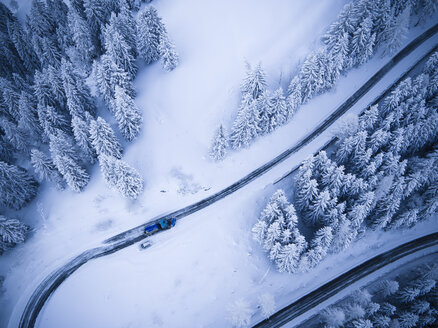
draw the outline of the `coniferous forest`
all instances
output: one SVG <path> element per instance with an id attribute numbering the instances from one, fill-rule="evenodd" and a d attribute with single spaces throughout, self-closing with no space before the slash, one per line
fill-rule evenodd
<path id="1" fill-rule="evenodd" d="M 142 116 L 134 101 L 136 95 L 133 84 L 137 71 L 137 64 L 141 61 L 148 65 L 161 59 L 163 68 L 168 71 L 174 69 L 178 63 L 178 55 L 161 18 L 153 6 L 145 7 L 138 13 L 143 0 L 72 0 L 68 4 L 62 0 L 34 0 L 23 25 L 4 3 L 0 3 L 0 90 L 0 216 L 3 208 L 18 210 L 24 207 L 37 195 L 39 184 L 48 183 L 61 190 L 67 188 L 79 193 L 85 189 L 90 179 L 90 167 L 97 162 L 109 187 L 118 190 L 123 196 L 134 199 L 142 192 L 144 182 L 138 172 L 122 159 L 123 151 L 118 135 L 128 141 L 134 140 L 141 132 Z M 0 224 L 0 251 L 23 241 L 25 232 L 28 228 L 15 218 L 2 217 Z M 117 132 L 101 115 L 101 111 L 108 111 L 116 122 Z M 91 93 L 91 88 L 96 89 L 96 94 Z"/>

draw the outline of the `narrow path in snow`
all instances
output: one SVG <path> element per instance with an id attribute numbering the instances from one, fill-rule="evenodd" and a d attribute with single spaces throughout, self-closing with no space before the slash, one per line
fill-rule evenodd
<path id="1" fill-rule="evenodd" d="M 254 328 L 271 327 L 280 327 L 285 325 L 290 321 L 298 317 L 316 306 L 332 297 L 347 287 L 374 272 L 404 257 L 419 251 L 438 245 L 438 233 L 433 233 L 403 244 L 399 246 L 374 257 L 366 261 L 325 284 L 302 297 L 286 307 L 274 314 L 269 318 L 255 325 Z"/>
<path id="2" fill-rule="evenodd" d="M 383 67 L 378 71 L 360 88 L 340 106 L 311 133 L 305 137 L 299 142 L 273 159 L 226 188 L 200 201 L 181 209 L 158 218 L 126 231 L 104 241 L 105 245 L 88 250 L 77 256 L 45 278 L 38 286 L 27 303 L 20 320 L 19 327 L 22 328 L 34 327 L 37 318 L 45 303 L 51 295 L 63 281 L 84 264 L 91 260 L 110 254 L 136 243 L 145 238 L 144 229 L 147 226 L 156 223 L 163 218 L 174 217 L 179 220 L 216 202 L 242 188 L 271 169 L 308 144 L 323 132 L 345 113 L 398 63 L 411 53 L 418 47 L 438 32 L 438 24 L 436 24 L 411 42 L 396 55 Z M 416 61 L 413 67 L 417 66 L 424 59 Z M 395 83 L 385 89 L 389 91 Z M 434 50 L 438 47 L 435 45 Z"/>

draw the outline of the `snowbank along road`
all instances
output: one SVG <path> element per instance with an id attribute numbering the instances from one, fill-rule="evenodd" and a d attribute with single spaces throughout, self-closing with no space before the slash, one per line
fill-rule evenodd
<path id="1" fill-rule="evenodd" d="M 236 191 L 242 188 L 308 144 L 330 126 L 345 113 L 398 63 L 412 52 L 419 46 L 438 32 L 438 24 L 436 24 L 411 42 L 396 55 L 384 66 L 378 71 L 360 88 L 340 106 L 311 133 L 296 144 L 273 159 L 226 188 L 200 201 L 181 209 L 126 231 L 104 241 L 104 245 L 99 247 L 88 250 L 74 258 L 44 279 L 38 286 L 31 296 L 27 303 L 20 320 L 19 327 L 22 328 L 34 327 L 38 315 L 44 304 L 50 296 L 63 281 L 81 266 L 89 261 L 115 252 L 138 242 L 146 237 L 144 233 L 144 228 L 150 224 L 157 223 L 160 219 L 165 218 L 174 217 L 178 220 L 202 209 Z"/>
<path id="2" fill-rule="evenodd" d="M 266 319 L 254 326 L 254 328 L 271 327 L 280 327 L 313 308 L 322 302 L 327 300 L 350 285 L 381 268 L 398 260 L 406 256 L 421 250 L 438 245 L 438 233 L 433 233 L 403 244 L 368 260 L 341 275 L 309 293 L 271 316 L 270 318 Z"/>

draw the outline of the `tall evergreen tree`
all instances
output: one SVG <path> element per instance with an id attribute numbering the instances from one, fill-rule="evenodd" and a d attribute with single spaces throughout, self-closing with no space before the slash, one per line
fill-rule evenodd
<path id="1" fill-rule="evenodd" d="M 159 59 L 160 55 L 159 51 L 160 37 L 165 32 L 165 28 L 155 8 L 151 6 L 149 6 L 140 11 L 137 16 L 137 49 L 140 56 L 144 59 L 147 64 L 151 64 Z"/>
<path id="2" fill-rule="evenodd" d="M 287 101 L 288 107 L 288 118 L 289 120 L 292 116 L 297 110 L 300 105 L 301 105 L 302 99 L 301 83 L 298 76 L 295 76 L 291 81 L 288 88 L 288 93 Z"/>
<path id="3" fill-rule="evenodd" d="M 4 216 L 0 214 L 0 255 L 6 250 L 16 245 L 24 242 L 26 233 L 30 228 L 16 219 L 11 219 Z"/>
<path id="4" fill-rule="evenodd" d="M 91 142 L 89 123 L 85 120 L 75 115 L 72 120 L 72 127 L 74 136 L 76 143 L 79 147 L 84 155 L 84 160 L 93 164 L 96 160 L 97 156 L 95 150 L 92 145 Z"/>
<path id="5" fill-rule="evenodd" d="M 383 41 L 385 42 L 381 44 L 384 46 L 383 55 L 391 56 L 400 48 L 407 37 L 409 27 L 410 17 L 411 8 L 408 6 L 401 14 L 397 16 L 393 16 L 387 21 L 387 25 L 385 29 L 382 34 Z"/>
<path id="6" fill-rule="evenodd" d="M 104 32 L 105 49 L 108 54 L 117 66 L 118 66 L 129 74 L 132 78 L 136 75 L 137 67 L 135 63 L 135 59 L 133 55 L 134 50 L 132 49 L 123 36 L 118 30 L 116 26 L 110 24 L 105 27 Z"/>
<path id="7" fill-rule="evenodd" d="M 109 124 L 102 118 L 98 117 L 97 119 L 90 122 L 90 134 L 91 142 L 95 149 L 98 156 L 103 155 L 112 156 L 120 160 L 122 156 L 122 148 Z"/>
<path id="8" fill-rule="evenodd" d="M 275 91 L 270 99 L 269 105 L 270 107 L 269 114 L 270 112 L 269 121 L 269 126 L 268 131 L 270 132 L 274 130 L 278 127 L 286 123 L 288 116 L 288 108 L 285 97 L 284 97 L 282 88 L 281 87 Z"/>
<path id="9" fill-rule="evenodd" d="M 243 99 L 236 119 L 233 124 L 230 138 L 231 144 L 234 149 L 238 149 L 242 147 L 248 147 L 251 141 L 258 136 L 260 130 L 258 121 L 258 117 L 257 102 L 253 98 L 250 93 L 245 94 Z"/>
<path id="10" fill-rule="evenodd" d="M 10 208 L 18 210 L 22 208 L 36 196 L 38 185 L 37 181 L 30 177 L 25 170 L 19 167 L 0 161 L 0 204 Z"/>
<path id="11" fill-rule="evenodd" d="M 370 59 L 374 52 L 374 49 L 376 36 L 372 29 L 372 19 L 369 17 L 362 22 L 358 28 L 354 31 L 351 46 L 351 56 L 353 60 L 354 65 L 358 66 L 363 64 Z"/>
<path id="12" fill-rule="evenodd" d="M 225 157 L 228 146 L 228 139 L 222 124 L 221 124 L 217 130 L 213 139 L 213 140 L 210 151 L 210 156 L 213 160 L 218 161 L 222 160 Z"/>
<path id="13" fill-rule="evenodd" d="M 50 157 L 40 151 L 36 149 L 32 149 L 31 154 L 31 163 L 37 176 L 40 181 L 47 180 L 52 182 L 56 184 L 56 187 L 60 190 L 64 189 L 64 182 L 62 177 Z"/>
<path id="14" fill-rule="evenodd" d="M 247 74 L 241 86 L 242 93 L 244 98 L 247 93 L 254 99 L 256 99 L 263 93 L 267 86 L 266 79 L 266 74 L 262 68 L 260 62 L 253 70 L 249 64 L 247 64 Z"/>
<path id="15" fill-rule="evenodd" d="M 126 163 L 112 156 L 103 154 L 99 156 L 99 160 L 102 172 L 106 181 L 111 187 L 116 189 L 124 196 L 129 198 L 136 199 L 143 190 L 143 179 L 135 169 L 131 167 Z"/>
<path id="16" fill-rule="evenodd" d="M 134 101 L 130 95 L 126 91 L 126 90 L 116 85 L 115 90 L 115 98 L 113 102 L 113 110 L 116 119 L 118 123 L 119 129 L 124 137 L 129 141 L 131 141 L 137 137 L 141 129 L 142 117 Z"/>
<path id="17" fill-rule="evenodd" d="M 160 55 L 163 68 L 167 71 L 171 71 L 176 68 L 179 62 L 179 56 L 175 49 L 174 45 L 169 38 L 168 35 L 163 33 L 160 37 L 159 52 Z"/>
<path id="18" fill-rule="evenodd" d="M 75 10 L 69 10 L 68 16 L 69 28 L 72 34 L 72 39 L 74 43 L 75 47 L 75 51 L 77 54 L 77 58 L 79 62 L 84 62 L 90 66 L 92 58 L 97 55 L 96 54 L 95 44 L 93 42 L 92 37 L 90 32 L 90 28 L 85 19 Z"/>
<path id="19" fill-rule="evenodd" d="M 58 130 L 56 135 L 51 133 L 50 138 L 50 151 L 52 156 L 53 162 L 66 181 L 70 188 L 75 191 L 78 192 L 82 191 L 88 183 L 90 177 L 84 168 L 79 163 L 80 161 L 78 157 L 71 138 L 61 131 Z"/>

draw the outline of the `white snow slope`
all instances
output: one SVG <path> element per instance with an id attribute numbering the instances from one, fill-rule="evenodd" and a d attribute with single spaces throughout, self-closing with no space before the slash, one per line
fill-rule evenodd
<path id="1" fill-rule="evenodd" d="M 207 154 L 213 132 L 221 120 L 229 129 L 236 114 L 239 101 L 239 86 L 245 70 L 244 60 L 254 64 L 261 61 L 268 74 L 270 89 L 287 84 L 294 69 L 309 51 L 318 45 L 320 35 L 335 18 L 346 1 L 298 0 L 294 1 L 272 0 L 211 1 L 195 0 L 157 1 L 152 3 L 163 18 L 180 54 L 180 66 L 170 73 L 165 72 L 158 63 L 142 69 L 136 81 L 137 103 L 144 116 L 143 132 L 135 142 L 126 146 L 125 159 L 142 173 L 146 182 L 146 190 L 137 201 L 125 201 L 120 195 L 107 189 L 97 166 L 92 169 L 92 181 L 83 193 L 59 192 L 46 185 L 37 200 L 19 214 L 36 230 L 28 241 L 0 258 L 0 275 L 6 275 L 4 294 L 0 296 L 0 327 L 16 327 L 22 311 L 32 291 L 46 275 L 75 255 L 98 244 L 107 237 L 208 196 L 240 178 L 292 145 L 310 131 L 389 60 L 378 56 L 358 70 L 341 79 L 333 92 L 316 98 L 302 108 L 292 122 L 268 136 L 258 140 L 248 149 L 230 153 L 223 163 L 212 163 Z M 39 317 L 38 327 L 218 327 L 230 326 L 227 316 L 227 305 L 239 298 L 246 298 L 256 308 L 256 298 L 263 292 L 272 293 L 277 300 L 277 308 L 282 307 L 299 294 L 320 283 L 319 272 L 295 276 L 277 273 L 260 249 L 251 239 L 250 230 L 266 200 L 278 187 L 289 188 L 291 180 L 284 180 L 281 185 L 271 186 L 272 182 L 321 146 L 332 134 L 328 131 L 294 156 L 235 194 L 202 211 L 179 222 L 175 228 L 151 239 L 156 244 L 144 252 L 134 246 L 85 265 L 64 282 L 54 294 Z M 319 267 L 325 279 L 383 249 L 370 247 L 378 238 L 385 239 L 385 248 L 438 227 L 425 224 L 402 235 L 398 232 L 368 236 L 347 253 L 325 262 Z M 358 112 L 395 79 L 412 63 L 436 43 L 435 37 L 402 62 L 355 106 L 353 111 Z M 412 31 L 407 43 L 427 27 L 419 27 Z M 261 319 L 257 313 L 253 320 Z"/>

